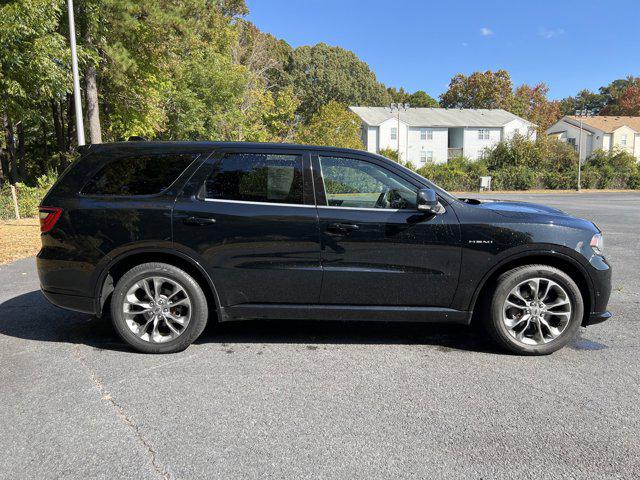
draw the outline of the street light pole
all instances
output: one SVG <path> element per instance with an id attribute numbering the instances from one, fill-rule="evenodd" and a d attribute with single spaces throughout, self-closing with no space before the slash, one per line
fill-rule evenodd
<path id="1" fill-rule="evenodd" d="M 591 116 L 596 114 L 598 112 L 595 110 L 589 110 L 583 109 L 581 110 L 576 110 L 575 114 L 579 119 L 579 130 L 578 153 L 579 157 L 578 166 L 578 180 L 577 191 L 580 192 L 581 190 L 581 181 L 582 149 L 583 127 L 583 118 Z"/>
<path id="2" fill-rule="evenodd" d="M 67 0 L 68 8 L 69 30 L 70 43 L 72 62 L 73 86 L 77 138 L 79 146 L 85 145 L 84 127 L 83 122 L 82 108 L 80 87 L 78 67 L 76 45 L 75 25 L 73 7 L 73 0 Z"/>
<path id="3" fill-rule="evenodd" d="M 398 163 L 401 159 L 400 144 L 400 111 L 401 109 L 405 111 L 410 108 L 410 103 L 391 103 L 390 106 L 391 111 L 393 112 L 394 108 L 397 112 L 397 147 Z"/>

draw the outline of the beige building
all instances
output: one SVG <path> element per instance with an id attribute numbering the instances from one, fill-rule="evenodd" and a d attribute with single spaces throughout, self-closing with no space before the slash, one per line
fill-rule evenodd
<path id="1" fill-rule="evenodd" d="M 571 144 L 581 151 L 581 159 L 584 160 L 597 150 L 611 151 L 613 149 L 625 150 L 632 154 L 640 161 L 640 117 L 620 116 L 599 116 L 587 117 L 565 116 L 549 128 L 546 133 Z M 582 140 L 580 134 L 580 124 L 582 120 Z"/>

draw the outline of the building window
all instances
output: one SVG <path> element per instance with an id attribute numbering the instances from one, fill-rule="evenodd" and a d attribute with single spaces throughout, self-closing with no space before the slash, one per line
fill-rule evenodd
<path id="1" fill-rule="evenodd" d="M 479 129 L 478 132 L 478 139 L 481 140 L 489 140 L 490 138 L 490 133 L 488 129 Z"/>
<path id="2" fill-rule="evenodd" d="M 431 129 L 421 129 L 420 132 L 420 140 L 432 140 L 433 138 L 433 130 Z"/>
<path id="3" fill-rule="evenodd" d="M 430 164 L 433 160 L 433 151 L 428 151 L 422 150 L 420 153 L 420 162 L 424 164 L 425 163 L 429 162 Z"/>
<path id="4" fill-rule="evenodd" d="M 391 130 L 391 140 L 396 140 L 398 132 L 396 127 L 392 127 Z"/>
<path id="5" fill-rule="evenodd" d="M 627 134 L 622 134 L 621 136 L 620 145 L 623 146 L 627 146 Z"/>

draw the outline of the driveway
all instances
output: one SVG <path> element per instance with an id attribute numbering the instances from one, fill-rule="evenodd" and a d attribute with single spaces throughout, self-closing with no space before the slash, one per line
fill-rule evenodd
<path id="1" fill-rule="evenodd" d="M 39 292 L 33 257 L 0 267 L 0 427 L 0 478 L 268 478 L 440 478 L 631 479 L 640 476 L 640 253 L 640 194 L 601 194 L 573 195 L 511 195 L 506 197 L 545 203 L 596 222 L 605 232 L 605 252 L 614 266 L 613 320 L 581 330 L 581 336 L 569 347 L 547 357 L 529 358 L 501 354 L 467 328 L 431 325 L 312 322 L 248 322 L 209 328 L 198 342 L 180 354 L 158 356 L 131 353 L 117 337 L 109 323 L 49 305 Z"/>

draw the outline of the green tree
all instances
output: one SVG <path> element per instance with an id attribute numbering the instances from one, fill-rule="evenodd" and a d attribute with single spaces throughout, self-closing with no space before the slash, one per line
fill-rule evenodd
<path id="1" fill-rule="evenodd" d="M 322 42 L 313 46 L 304 46 L 296 48 L 285 68 L 296 95 L 301 101 L 299 112 L 305 119 L 317 112 L 322 106 L 334 101 L 348 105 L 384 106 L 389 103 L 390 97 L 383 85 L 377 81 L 376 77 L 367 64 L 363 62 L 352 52 L 339 47 L 328 46 Z"/>
<path id="2" fill-rule="evenodd" d="M 358 116 L 349 110 L 346 106 L 335 101 L 331 100 L 325 105 L 321 106 L 317 112 L 303 125 L 300 127 L 296 137 L 297 142 L 303 144 L 340 147 L 344 148 L 363 149 L 363 145 L 361 137 L 361 122 Z"/>
<path id="3" fill-rule="evenodd" d="M 560 103 L 556 101 L 549 101 L 547 97 L 549 89 L 543 82 L 532 87 L 525 84 L 520 86 L 515 90 L 509 111 L 530 121 L 538 126 L 539 132 L 543 134 L 547 128 L 557 121 L 561 115 L 561 110 Z"/>
<path id="4" fill-rule="evenodd" d="M 439 97 L 441 106 L 447 108 L 460 108 L 493 109 L 499 108 L 506 109 L 510 107 L 513 95 L 511 78 L 507 71 L 503 70 L 476 72 L 468 76 L 459 73 L 452 78 L 447 91 Z"/>
<path id="5" fill-rule="evenodd" d="M 398 103 L 409 103 L 411 107 L 418 108 L 437 108 L 440 106 L 437 101 L 422 90 L 419 90 L 411 94 L 405 91 L 402 87 L 398 90 L 393 87 L 388 87 L 387 91 L 391 97 L 391 101 Z"/>
<path id="6" fill-rule="evenodd" d="M 0 182 L 3 178 L 15 183 L 27 174 L 27 160 L 31 153 L 27 144 L 28 138 L 34 129 L 40 130 L 42 123 L 47 121 L 43 113 L 49 110 L 49 103 L 66 96 L 70 87 L 69 64 L 69 55 L 65 45 L 65 40 L 59 31 L 59 23 L 62 15 L 61 0 L 34 0 L 27 2 L 10 2 L 0 6 L 0 121 L 3 131 L 0 143 Z M 47 136 L 47 128 L 45 128 L 38 135 Z"/>
<path id="7" fill-rule="evenodd" d="M 600 112 L 605 106 L 607 102 L 607 96 L 601 93 L 595 93 L 583 88 L 575 97 L 569 97 L 562 99 L 560 103 L 562 115 L 575 115 L 576 110 L 586 110 Z"/>

